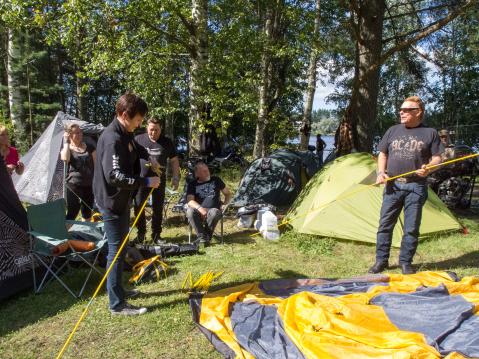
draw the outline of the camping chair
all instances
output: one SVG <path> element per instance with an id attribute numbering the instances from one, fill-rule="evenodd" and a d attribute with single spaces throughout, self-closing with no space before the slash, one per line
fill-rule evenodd
<path id="1" fill-rule="evenodd" d="M 39 293 L 45 286 L 49 282 L 54 278 L 73 296 L 77 298 L 80 298 L 93 271 L 94 270 L 101 275 L 103 274 L 95 267 L 101 250 L 106 242 L 106 236 L 103 232 L 103 223 L 99 222 L 95 223 L 86 222 L 70 221 L 65 219 L 65 203 L 63 199 L 59 199 L 52 202 L 38 205 L 32 205 L 27 208 L 27 215 L 29 224 L 30 244 L 30 252 L 32 256 L 34 289 L 35 293 Z M 68 266 L 73 269 L 69 264 L 72 262 L 85 263 L 89 269 L 80 291 L 76 295 L 65 283 L 59 276 L 63 269 Z M 78 251 L 74 249 L 69 240 L 73 238 L 77 239 L 78 237 L 83 240 L 85 239 L 95 244 L 95 248 L 88 251 Z M 46 270 L 41 280 L 38 286 L 35 271 L 35 260 L 39 262 Z M 58 248 L 59 245 L 67 246 L 67 251 L 58 255 L 54 255 L 54 251 Z M 72 225 L 68 232 L 66 227 L 67 223 Z"/>
<path id="2" fill-rule="evenodd" d="M 167 218 L 167 212 L 171 203 L 173 199 L 177 198 L 180 193 L 178 191 L 172 190 L 167 187 L 165 189 L 165 195 L 164 206 L 163 208 L 164 212 L 163 219 L 166 220 Z"/>
<path id="3" fill-rule="evenodd" d="M 167 187 L 165 189 L 165 195 L 163 209 L 163 220 L 164 222 L 167 218 L 168 210 L 171 203 L 173 199 L 177 197 L 179 194 L 179 192 L 172 190 Z M 149 214 L 150 215 L 150 219 L 147 220 L 147 224 L 150 224 L 151 220 L 151 215 L 152 210 L 146 208 L 145 206 L 144 212 L 145 210 L 145 214 Z M 151 194 L 148 198 L 148 204 L 151 208 L 152 204 L 152 198 Z"/>
<path id="4" fill-rule="evenodd" d="M 220 233 L 221 243 L 224 244 L 224 220 L 225 214 L 229 207 L 229 203 L 228 205 L 226 205 L 221 214 L 220 221 L 219 219 L 220 229 Z M 188 225 L 188 243 L 191 243 L 191 239 L 193 235 L 193 230 L 192 226 L 186 218 Z M 186 216 L 186 212 L 187 206 L 185 206 L 185 218 Z M 216 226 L 215 231 L 216 231 L 218 226 Z"/>

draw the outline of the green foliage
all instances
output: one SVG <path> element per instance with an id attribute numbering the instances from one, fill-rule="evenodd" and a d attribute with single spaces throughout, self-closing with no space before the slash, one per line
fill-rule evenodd
<path id="1" fill-rule="evenodd" d="M 321 109 L 319 109 L 312 112 L 312 133 L 313 135 L 318 133 L 323 134 L 334 134 L 339 124 L 339 120 L 338 116 L 337 111 Z"/>

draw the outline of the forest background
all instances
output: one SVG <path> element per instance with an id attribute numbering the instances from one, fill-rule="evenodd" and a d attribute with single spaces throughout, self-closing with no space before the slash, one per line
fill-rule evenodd
<path id="1" fill-rule="evenodd" d="M 339 155 L 353 150 L 372 151 L 373 139 L 397 121 L 399 105 L 406 96 L 417 94 L 427 102 L 427 121 L 430 126 L 452 129 L 456 141 L 477 146 L 479 135 L 479 32 L 477 0 L 456 1 L 392 0 L 365 1 L 357 0 L 132 0 L 3 0 L 0 5 L 0 121 L 10 129 L 15 144 L 23 153 L 32 145 L 59 110 L 90 122 L 107 124 L 114 118 L 114 102 L 128 89 L 142 96 L 149 104 L 151 114 L 164 120 L 166 134 L 174 138 L 183 137 L 187 139 L 190 154 L 198 153 L 200 134 L 213 126 L 220 137 L 235 138 L 241 145 L 251 145 L 253 157 L 259 157 L 300 135 L 300 147 L 306 148 L 310 135 L 319 132 L 333 135 L 341 122 L 345 129 L 338 139 Z M 313 106 L 315 92 L 333 88 L 327 99 L 327 108 Z"/>

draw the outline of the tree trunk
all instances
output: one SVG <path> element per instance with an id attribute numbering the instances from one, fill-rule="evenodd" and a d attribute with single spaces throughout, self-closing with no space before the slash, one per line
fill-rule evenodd
<path id="1" fill-rule="evenodd" d="M 206 91 L 206 83 L 205 75 L 208 58 L 208 37 L 207 33 L 208 7 L 208 0 L 192 0 L 192 24 L 193 32 L 190 37 L 191 60 L 189 86 L 190 94 L 189 129 L 189 156 L 197 156 L 200 151 L 200 138 L 202 123 L 205 119 L 206 113 L 206 105 L 204 99 L 204 95 Z"/>
<path id="2" fill-rule="evenodd" d="M 377 103 L 379 87 L 380 66 L 376 66 L 381 63 L 382 35 L 385 6 L 384 0 L 360 2 L 357 11 L 356 41 L 357 47 L 355 75 L 350 103 L 341 122 L 338 132 L 337 147 L 339 155 L 347 154 L 353 151 L 371 152 L 372 148 L 374 130 L 377 114 Z"/>
<path id="3" fill-rule="evenodd" d="M 320 26 L 321 15 L 320 8 L 320 0 L 316 0 L 316 4 L 315 8 L 316 12 L 312 42 L 307 78 L 308 83 L 305 96 L 305 101 L 301 129 L 300 150 L 307 150 L 309 144 L 311 128 L 311 123 L 312 109 L 316 86 L 317 66 L 319 58 L 319 52 L 318 45 Z"/>
<path id="4" fill-rule="evenodd" d="M 20 139 L 25 139 L 25 131 L 24 116 L 23 99 L 22 94 L 20 89 L 21 81 L 15 68 L 15 62 L 21 58 L 21 50 L 18 45 L 19 43 L 18 34 L 9 28 L 8 33 L 7 58 L 7 72 L 8 92 L 10 119 Z"/>
<path id="5" fill-rule="evenodd" d="M 59 98 L 61 103 L 62 109 L 63 112 L 66 113 L 66 101 L 64 87 L 64 80 L 63 57 L 60 48 L 57 46 L 55 50 L 57 70 L 58 74 L 57 75 L 57 83 L 61 89 L 61 90 L 58 91 Z"/>
<path id="6" fill-rule="evenodd" d="M 0 109 L 3 109 L 3 113 L 0 114 L 4 118 L 10 118 L 9 103 L 9 95 L 8 91 L 3 91 L 2 89 L 1 94 L 1 102 Z M 4 88 L 8 90 L 7 62 L 7 56 L 2 56 L 2 62 L 0 72 L 1 76 L 0 83 Z M 8 31 L 5 27 L 0 27 L 0 53 L 7 54 L 8 44 Z"/>
<path id="7" fill-rule="evenodd" d="M 88 83 L 87 82 L 86 80 L 80 77 L 76 73 L 76 95 L 77 99 L 76 104 L 77 104 L 76 111 L 76 116 L 81 120 L 88 121 L 88 100 L 87 95 L 86 97 L 83 90 L 83 86 Z"/>
<path id="8" fill-rule="evenodd" d="M 253 157 L 257 158 L 265 156 L 265 147 L 264 134 L 267 123 L 268 115 L 270 92 L 270 88 L 272 76 L 271 51 L 270 45 L 271 46 L 273 31 L 273 9 L 269 6 L 266 11 L 264 29 L 265 43 L 262 55 L 261 64 L 261 81 L 259 89 L 259 94 L 258 117 L 256 127 L 254 148 L 253 151 Z"/>

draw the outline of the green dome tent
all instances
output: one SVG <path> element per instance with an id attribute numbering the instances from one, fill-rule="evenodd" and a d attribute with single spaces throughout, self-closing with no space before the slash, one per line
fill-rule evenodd
<path id="1" fill-rule="evenodd" d="M 384 186 L 371 186 L 376 180 L 376 159 L 369 154 L 365 153 L 354 153 L 339 158 L 328 164 L 310 180 L 293 204 L 286 218 L 294 229 L 301 233 L 312 234 L 328 237 L 357 241 L 375 243 Z M 463 229 L 461 225 L 449 210 L 433 191 L 429 189 L 429 197 L 424 207 L 420 231 L 420 239 L 427 237 L 440 232 Z M 393 246 L 399 247 L 403 235 L 402 226 L 404 218 L 402 213 L 393 232 Z"/>

